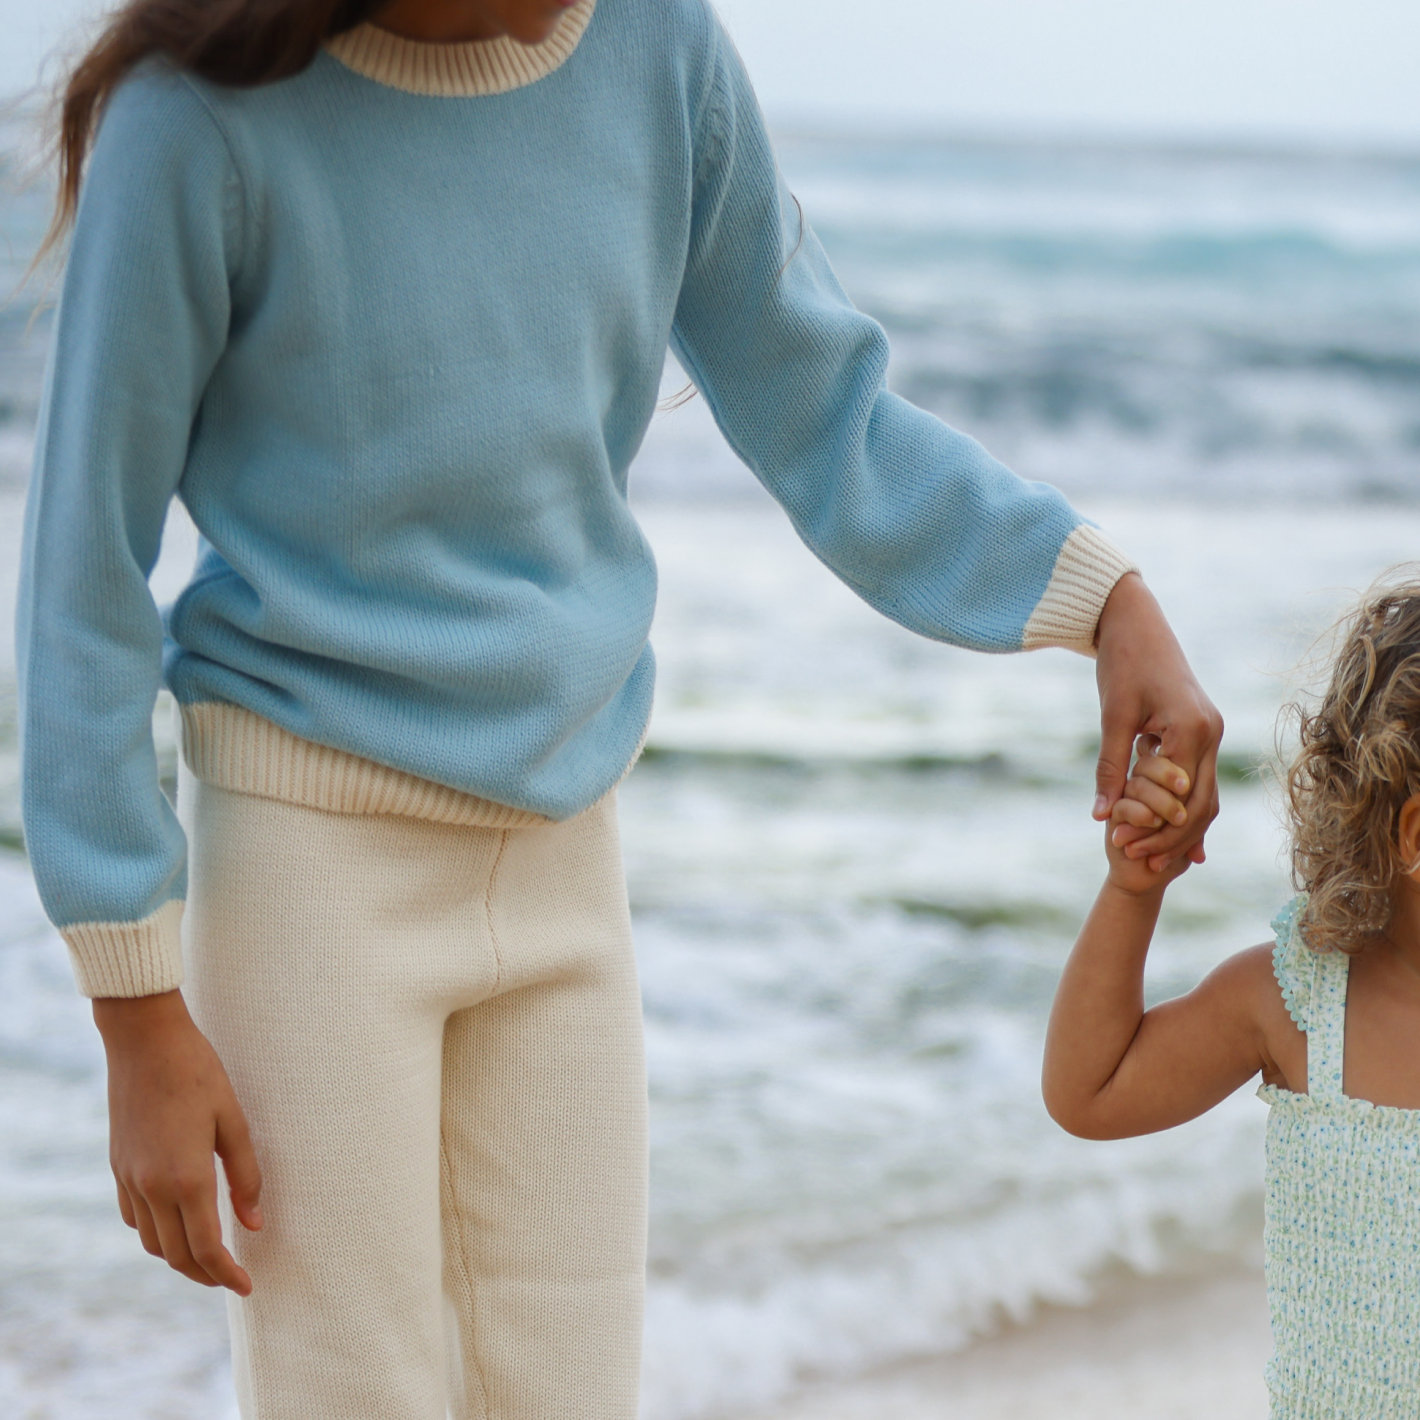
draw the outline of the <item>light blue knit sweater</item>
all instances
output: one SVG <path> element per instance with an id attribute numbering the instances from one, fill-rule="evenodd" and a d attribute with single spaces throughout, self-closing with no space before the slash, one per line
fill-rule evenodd
<path id="1" fill-rule="evenodd" d="M 26 839 L 45 905 L 72 945 L 120 959 L 80 982 L 103 994 L 140 994 L 176 983 L 122 961 L 184 889 L 185 842 L 159 787 L 149 718 L 163 676 L 181 704 L 237 706 L 293 735 L 450 788 L 557 819 L 588 807 L 622 776 L 644 732 L 652 698 L 653 557 L 626 504 L 627 471 L 652 416 L 668 344 L 693 376 L 727 437 L 825 564 L 880 611 L 929 637 L 990 651 L 1087 641 L 1108 588 L 1127 566 L 1101 538 L 1068 541 L 1082 521 L 1054 489 L 1021 481 L 967 438 L 887 392 L 885 335 L 849 303 L 781 182 L 748 81 L 704 0 L 582 0 L 585 33 L 541 73 L 409 93 L 410 59 L 373 78 L 326 52 L 300 77 L 256 89 L 229 91 L 152 64 L 122 87 L 105 117 L 84 189 L 60 304 L 28 513 L 19 622 Z M 181 497 L 205 539 L 191 584 L 163 616 L 147 588 L 169 499 Z"/>

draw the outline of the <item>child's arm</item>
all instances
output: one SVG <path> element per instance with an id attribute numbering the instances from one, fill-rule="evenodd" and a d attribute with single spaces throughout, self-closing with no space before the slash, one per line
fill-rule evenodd
<path id="1" fill-rule="evenodd" d="M 1128 1137 L 1172 1127 L 1207 1111 L 1261 1070 L 1270 1078 L 1304 1090 L 1305 1055 L 1302 1047 L 1298 1082 L 1296 1038 L 1281 1052 L 1273 1048 L 1280 1034 L 1301 1038 L 1286 1016 L 1273 978 L 1269 948 L 1253 948 L 1225 961 L 1190 993 L 1144 1012 L 1142 987 L 1145 960 L 1167 884 L 1187 870 L 1187 861 L 1179 860 L 1159 874 L 1127 856 L 1113 841 L 1116 828 L 1129 814 L 1116 813 L 1107 830 L 1108 877 L 1074 947 L 1056 995 L 1046 1045 L 1042 1092 L 1049 1112 L 1069 1132 L 1087 1138 Z M 1176 770 L 1167 761 L 1142 759 L 1127 792 L 1137 801 Z M 1276 1064 L 1279 1053 L 1288 1059 L 1286 1072 Z"/>

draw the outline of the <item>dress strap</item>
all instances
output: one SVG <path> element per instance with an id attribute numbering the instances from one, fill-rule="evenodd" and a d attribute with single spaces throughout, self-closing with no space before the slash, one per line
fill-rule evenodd
<path id="1" fill-rule="evenodd" d="M 1323 953 L 1313 953 L 1312 1024 L 1308 1030 L 1308 1094 L 1317 1099 L 1338 1099 L 1343 1097 L 1343 1068 L 1346 1007 L 1350 957 L 1344 952 L 1333 950 Z"/>
<path id="2" fill-rule="evenodd" d="M 1343 1095 L 1343 1076 L 1345 1019 L 1350 957 L 1340 951 L 1314 952 L 1305 942 L 1299 925 L 1307 902 L 1304 895 L 1293 900 L 1273 922 L 1277 943 L 1273 955 L 1274 973 L 1291 1017 L 1308 1035 L 1308 1094 L 1319 1099 L 1340 1099 Z"/>

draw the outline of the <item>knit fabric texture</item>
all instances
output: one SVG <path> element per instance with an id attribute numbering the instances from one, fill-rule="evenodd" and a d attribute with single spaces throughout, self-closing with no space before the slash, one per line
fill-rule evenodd
<path id="1" fill-rule="evenodd" d="M 648 725 L 655 562 L 627 504 L 627 472 L 653 414 L 668 344 L 691 374 L 727 438 L 821 560 L 878 610 L 930 638 L 993 652 L 1054 643 L 1088 651 L 1105 597 L 1131 564 L 1049 487 L 1021 481 L 971 440 L 887 391 L 885 334 L 850 304 L 781 179 L 746 75 L 706 0 L 585 0 L 543 47 L 425 46 L 362 28 L 297 76 L 255 89 L 225 89 L 151 62 L 107 106 L 84 188 L 55 327 L 27 519 L 18 626 L 25 833 L 42 900 L 71 945 L 80 979 L 129 996 L 175 986 L 175 917 L 161 909 L 185 895 L 185 839 L 159 788 L 149 717 L 162 678 L 183 707 L 231 706 L 285 733 L 262 741 L 284 764 L 247 766 L 258 784 L 322 783 L 313 806 L 369 792 L 372 812 L 451 793 L 560 821 L 599 801 L 625 772 Z M 147 587 L 169 501 L 177 496 L 203 535 L 191 584 L 161 615 Z M 378 786 L 333 782 L 369 764 L 407 777 Z"/>
<path id="2" fill-rule="evenodd" d="M 1315 953 L 1305 945 L 1297 922 L 1306 899 L 1300 896 L 1275 921 L 1274 971 L 1290 1015 L 1307 1034 L 1308 1094 L 1266 1084 L 1258 1093 L 1271 1107 L 1267 1131 L 1265 1258 L 1275 1351 L 1266 1371 L 1273 1420 L 1412 1420 L 1420 1411 L 1420 1111 L 1372 1105 L 1343 1094 L 1343 1067 L 1349 956 L 1339 952 Z"/>
<path id="3" fill-rule="evenodd" d="M 334 814 L 216 788 L 183 774 L 178 805 L 192 844 L 192 888 L 184 934 L 189 973 L 185 995 L 240 1098 L 261 1158 L 264 1229 L 253 1234 L 225 1219 L 232 1248 L 255 1282 L 250 1298 L 229 1297 L 234 1375 L 242 1420 L 636 1420 L 646 1233 L 646 1094 L 640 1004 L 613 795 L 570 821 L 503 830 L 389 815 Z"/>

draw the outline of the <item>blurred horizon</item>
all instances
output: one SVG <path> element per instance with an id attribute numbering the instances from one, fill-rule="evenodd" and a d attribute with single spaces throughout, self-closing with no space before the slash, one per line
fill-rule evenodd
<path id="1" fill-rule="evenodd" d="M 1054 133 L 1075 141 L 1129 137 L 1168 144 L 1198 140 L 1391 150 L 1420 148 L 1420 106 L 1415 103 L 1412 55 L 1420 50 L 1420 11 L 1401 0 L 1355 0 L 1343 9 L 1325 0 L 1198 0 L 1185 12 L 1130 0 L 998 0 L 993 6 L 942 6 L 938 0 L 899 0 L 889 17 L 848 0 L 720 0 L 716 7 L 743 56 L 766 111 L 776 127 L 849 125 L 874 131 L 906 121 L 949 134 L 1013 136 Z M 73 49 L 105 6 L 90 0 L 57 0 L 41 8 L 21 0 L 0 0 L 0 102 L 32 89 L 42 69 L 52 82 L 59 54 Z"/>

